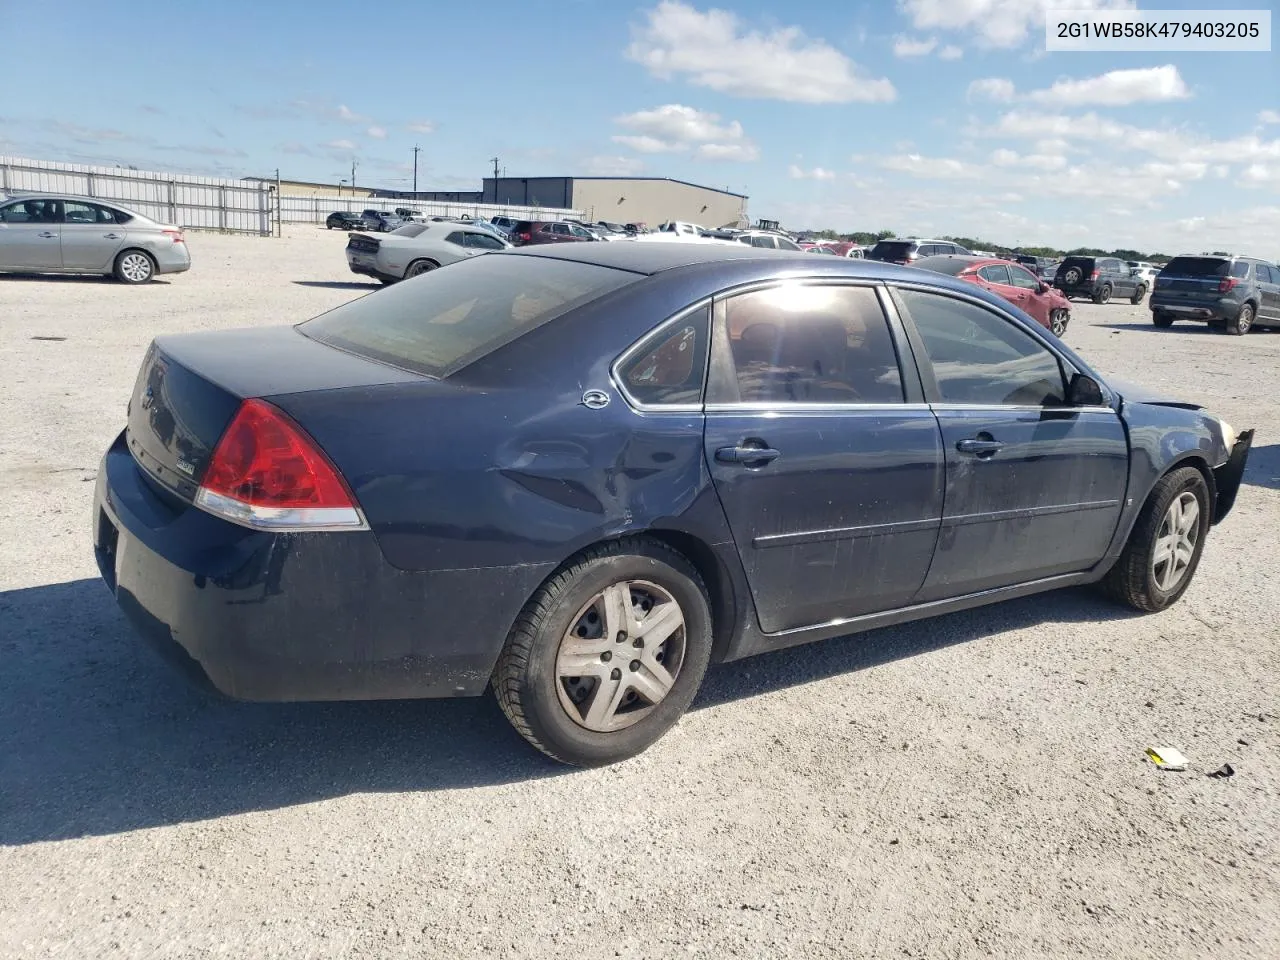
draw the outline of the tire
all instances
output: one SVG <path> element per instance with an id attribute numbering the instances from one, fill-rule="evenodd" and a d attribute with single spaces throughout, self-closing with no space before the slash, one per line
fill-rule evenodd
<path id="1" fill-rule="evenodd" d="M 1154 612 L 1164 609 L 1179 599 L 1192 581 L 1201 556 L 1210 521 L 1209 491 L 1203 475 L 1195 467 L 1181 467 L 1168 473 L 1156 483 L 1146 501 L 1119 560 L 1102 581 L 1103 588 L 1113 598 L 1143 612 Z M 1180 501 L 1185 512 L 1190 497 L 1194 499 L 1197 513 L 1183 535 L 1180 517 L 1185 518 L 1185 513 L 1173 514 L 1173 504 Z M 1171 559 L 1161 562 L 1155 554 L 1160 543 L 1168 537 L 1175 553 Z M 1168 563 L 1180 564 L 1170 573 Z"/>
<path id="2" fill-rule="evenodd" d="M 662 543 L 644 538 L 630 538 L 591 548 L 563 568 L 529 600 L 510 631 L 491 680 L 498 703 L 512 725 L 531 745 L 559 762 L 583 767 L 615 763 L 644 751 L 674 725 L 692 702 L 709 664 L 712 645 L 712 622 L 707 592 L 699 573 L 685 557 Z M 672 608 L 674 612 L 652 622 L 651 635 L 657 638 L 673 616 L 683 617 L 678 627 L 649 648 L 644 646 L 642 629 L 654 611 Z M 643 696 L 645 687 L 655 691 L 656 704 Z M 674 680 L 668 665 L 675 663 Z"/>
<path id="3" fill-rule="evenodd" d="M 1146 294 L 1147 289 L 1145 284 L 1140 284 L 1135 291 L 1131 298 L 1130 302 L 1135 305 L 1140 304 Z"/>
<path id="4" fill-rule="evenodd" d="M 1050 328 L 1052 333 L 1060 339 L 1065 335 L 1069 323 L 1070 315 L 1068 310 L 1061 308 L 1050 311 Z"/>
<path id="5" fill-rule="evenodd" d="M 435 269 L 440 265 L 430 260 L 417 260 L 410 263 L 406 269 L 404 275 L 404 279 L 410 279 L 421 275 Z"/>
<path id="6" fill-rule="evenodd" d="M 1161 311 L 1153 311 L 1152 316 L 1153 325 L 1159 328 L 1168 328 L 1172 326 L 1174 322 L 1174 315 Z"/>
<path id="7" fill-rule="evenodd" d="M 1105 284 L 1094 293 L 1092 300 L 1096 304 L 1105 304 L 1111 299 L 1112 289 L 1109 284 Z"/>
<path id="8" fill-rule="evenodd" d="M 1065 272 L 1062 279 L 1064 286 L 1069 287 L 1073 287 L 1080 282 L 1083 276 L 1082 271 L 1076 267 L 1072 267 Z"/>
<path id="9" fill-rule="evenodd" d="M 1225 327 L 1227 333 L 1237 336 L 1247 333 L 1252 327 L 1255 314 L 1253 304 L 1245 303 L 1241 308 L 1237 317 L 1233 320 L 1228 322 Z"/>
<path id="10" fill-rule="evenodd" d="M 121 251 L 114 261 L 113 274 L 118 281 L 132 285 L 136 285 L 148 283 L 155 277 L 156 265 L 151 256 L 144 251 L 135 249 Z"/>

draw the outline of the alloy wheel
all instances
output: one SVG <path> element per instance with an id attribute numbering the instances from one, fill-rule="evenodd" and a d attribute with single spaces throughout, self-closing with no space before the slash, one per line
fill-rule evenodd
<path id="1" fill-rule="evenodd" d="M 594 596 L 575 616 L 561 641 L 556 660 L 556 686 L 561 706 L 578 725 L 595 732 L 611 732 L 629 727 L 644 718 L 668 695 L 679 674 L 685 654 L 685 616 L 679 604 L 667 590 L 649 581 L 631 580 L 612 584 Z"/>
<path id="2" fill-rule="evenodd" d="M 1056 336 L 1060 338 L 1065 334 L 1068 323 L 1068 314 L 1066 310 L 1061 309 L 1057 309 L 1051 312 L 1050 318 L 1051 330 Z"/>
<path id="3" fill-rule="evenodd" d="M 120 272 L 129 282 L 138 283 L 144 282 L 150 278 L 152 271 L 151 260 L 143 253 L 130 253 L 122 258 L 120 264 Z"/>
<path id="4" fill-rule="evenodd" d="M 1172 501 L 1158 529 L 1152 556 L 1152 575 L 1158 587 L 1165 592 L 1174 590 L 1185 576 L 1193 559 L 1200 532 L 1200 502 L 1194 493 L 1185 491 Z"/>

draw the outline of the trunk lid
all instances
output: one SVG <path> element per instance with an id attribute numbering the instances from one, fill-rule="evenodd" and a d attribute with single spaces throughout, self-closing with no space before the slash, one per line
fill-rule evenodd
<path id="1" fill-rule="evenodd" d="M 415 374 L 348 354 L 301 335 L 291 326 L 165 336 L 153 341 L 142 363 L 128 407 L 127 444 L 136 462 L 155 491 L 191 503 L 215 447 L 243 399 L 422 380 Z"/>

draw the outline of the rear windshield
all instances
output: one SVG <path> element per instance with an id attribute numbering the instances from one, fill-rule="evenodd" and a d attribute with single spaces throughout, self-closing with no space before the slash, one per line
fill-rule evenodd
<path id="1" fill-rule="evenodd" d="M 905 259 L 909 254 L 913 246 L 913 241 L 878 241 L 867 256 L 872 259 Z"/>
<path id="2" fill-rule="evenodd" d="M 973 265 L 973 261 L 966 259 L 943 255 L 924 258 L 915 262 L 914 266 L 943 274 L 955 276 Z"/>
<path id="3" fill-rule="evenodd" d="M 417 237 L 424 232 L 430 229 L 430 225 L 422 223 L 408 223 L 391 232 L 391 236 Z"/>
<path id="4" fill-rule="evenodd" d="M 574 308 L 640 278 L 637 274 L 583 263 L 497 253 L 457 263 L 363 297 L 299 325 L 298 329 L 310 338 L 353 353 L 441 379 Z"/>
<path id="5" fill-rule="evenodd" d="M 1222 278 L 1228 276 L 1231 261 L 1217 257 L 1174 257 L 1161 272 L 1173 276 L 1198 277 L 1211 278 Z"/>

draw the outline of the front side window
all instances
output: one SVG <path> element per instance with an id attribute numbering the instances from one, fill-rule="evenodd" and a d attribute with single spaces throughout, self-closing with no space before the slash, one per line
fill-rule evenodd
<path id="1" fill-rule="evenodd" d="M 1007 267 L 1003 265 L 988 265 L 979 271 L 981 278 L 988 282 L 1003 285 L 1009 285 L 1009 271 Z"/>
<path id="2" fill-rule="evenodd" d="M 618 373 L 627 394 L 642 405 L 700 404 L 705 376 L 709 329 L 710 307 L 702 307 L 658 332 L 636 350 L 631 357 L 619 368 Z"/>
<path id="3" fill-rule="evenodd" d="M 716 321 L 717 374 L 708 390 L 708 403 L 903 403 L 904 396 L 897 356 L 886 320 L 874 290 L 867 287 L 790 283 L 730 297 L 718 303 Z"/>
<path id="4" fill-rule="evenodd" d="M 970 301 L 912 290 L 900 290 L 899 295 L 922 340 L 944 403 L 988 405 L 1061 406 L 1065 401 L 1065 386 L 1061 367 L 1055 355 L 1024 330 L 995 313 Z"/>
<path id="5" fill-rule="evenodd" d="M 1009 276 L 1011 285 L 1019 288 L 1031 290 L 1038 290 L 1039 286 L 1038 282 L 1026 269 L 1016 266 L 1010 265 L 1007 269 Z"/>
<path id="6" fill-rule="evenodd" d="M 797 244 L 784 238 L 777 238 L 776 242 L 779 249 L 784 249 L 794 251 L 800 251 L 802 248 Z"/>

